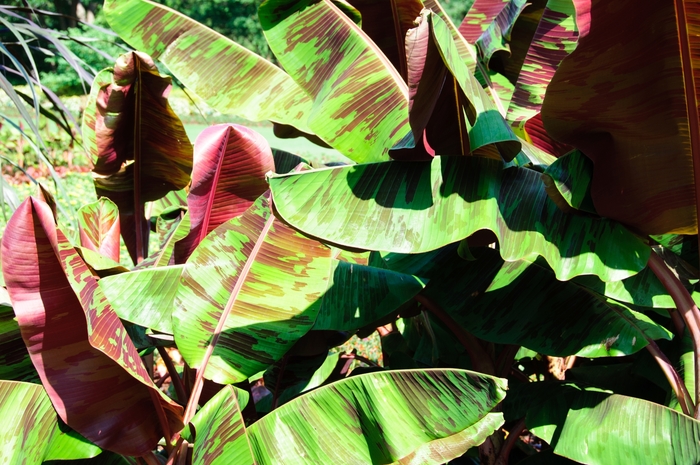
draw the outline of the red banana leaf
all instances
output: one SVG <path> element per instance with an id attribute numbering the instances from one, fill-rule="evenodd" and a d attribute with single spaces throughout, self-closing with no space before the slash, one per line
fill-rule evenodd
<path id="1" fill-rule="evenodd" d="M 175 263 L 184 263 L 195 248 L 207 234 L 223 223 L 245 212 L 268 188 L 265 178 L 266 173 L 275 170 L 273 154 L 266 140 L 258 133 L 243 126 L 232 124 L 222 124 L 208 127 L 200 134 L 195 142 L 195 165 L 192 175 L 192 185 L 187 199 L 191 225 L 189 235 L 175 245 Z"/>
<path id="2" fill-rule="evenodd" d="M 555 139 L 579 148 L 594 164 L 591 192 L 596 211 L 602 216 L 617 220 L 645 234 L 696 234 L 698 230 L 697 209 L 697 180 L 700 174 L 700 137 L 697 95 L 700 42 L 700 1 L 665 0 L 641 4 L 628 0 L 614 1 L 592 0 L 590 12 L 590 31 L 575 51 L 564 60 L 549 86 L 542 111 L 542 117 L 547 132 Z"/>
<path id="3" fill-rule="evenodd" d="M 126 455 L 141 455 L 153 449 L 161 437 L 170 436 L 182 427 L 182 408 L 165 397 L 152 382 L 123 326 L 98 287 L 97 280 L 54 222 L 50 208 L 42 202 L 30 197 L 17 210 L 8 224 L 2 243 L 3 273 L 23 337 L 33 363 L 59 416 L 71 427 L 98 446 Z M 167 425 L 168 431 L 163 431 L 160 425 Z"/>

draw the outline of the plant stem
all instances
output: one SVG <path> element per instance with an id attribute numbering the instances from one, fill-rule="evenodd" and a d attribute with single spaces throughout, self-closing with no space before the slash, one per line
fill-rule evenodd
<path id="1" fill-rule="evenodd" d="M 695 375 L 695 400 L 699 399 L 700 391 L 700 312 L 688 292 L 674 273 L 670 270 L 662 259 L 652 249 L 648 263 L 649 267 L 659 279 L 673 299 L 679 312 L 688 328 L 693 344 Z M 693 415 L 697 420 L 700 415 L 697 405 Z"/>
<path id="2" fill-rule="evenodd" d="M 508 436 L 505 440 L 500 452 L 496 461 L 496 465 L 507 465 L 510 452 L 518 440 L 522 432 L 526 426 L 524 417 L 519 420 L 510 428 Z"/>
<path id="3" fill-rule="evenodd" d="M 165 347 L 158 346 L 157 349 L 170 375 L 177 397 L 180 402 L 184 403 L 187 398 L 182 380 L 179 375 Z"/>
<path id="4" fill-rule="evenodd" d="M 280 391 L 280 386 L 286 367 L 289 356 L 289 353 L 285 353 L 281 362 L 279 374 L 278 374 L 272 401 L 272 408 L 273 410 L 277 408 L 278 398 Z"/>
<path id="5" fill-rule="evenodd" d="M 145 453 L 141 458 L 147 465 L 160 465 L 160 463 L 153 452 L 149 451 L 146 455 Z"/>
<path id="6" fill-rule="evenodd" d="M 509 344 L 504 346 L 499 355 L 496 361 L 497 376 L 502 377 L 506 377 L 510 373 L 513 362 L 516 355 L 521 346 Z"/>
<path id="7" fill-rule="evenodd" d="M 157 391 L 153 389 L 148 389 L 152 402 L 154 406 L 163 432 L 165 440 L 165 446 L 168 451 L 171 446 L 172 434 L 165 412 L 161 403 L 160 395 Z"/>
<path id="8" fill-rule="evenodd" d="M 179 455 L 181 445 L 184 443 L 184 439 L 181 437 L 179 437 L 173 449 L 170 453 L 166 463 L 166 465 L 174 465 Z"/>
<path id="9" fill-rule="evenodd" d="M 657 362 L 667 378 L 678 400 L 684 415 L 694 416 L 695 407 L 685 384 L 669 360 L 654 341 L 650 340 L 646 348 L 650 352 Z"/>
<path id="10" fill-rule="evenodd" d="M 450 329 L 452 333 L 464 347 L 468 354 L 475 370 L 486 374 L 495 375 L 496 373 L 493 361 L 480 344 L 476 337 L 468 333 L 460 326 L 437 304 L 422 294 L 418 294 L 413 298 L 417 301 L 432 313 L 439 319 Z"/>

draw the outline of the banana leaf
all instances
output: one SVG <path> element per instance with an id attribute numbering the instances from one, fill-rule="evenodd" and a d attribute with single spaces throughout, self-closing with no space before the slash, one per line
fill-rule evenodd
<path id="1" fill-rule="evenodd" d="M 2 380 L 0 384 L 0 413 L 3 419 L 3 424 L 0 428 L 0 461 L 5 464 L 40 465 L 49 460 L 71 460 L 94 457 L 102 451 L 60 421 L 42 385 Z"/>
<path id="2" fill-rule="evenodd" d="M 273 411 L 252 425 L 245 427 L 240 413 L 245 403 L 240 391 L 228 386 L 202 408 L 193 420 L 197 435 L 194 440 L 193 463 L 198 465 L 226 463 L 247 464 L 312 464 L 345 463 L 361 464 L 404 463 L 439 464 L 460 456 L 469 448 L 480 444 L 503 422 L 501 413 L 489 413 L 505 395 L 505 380 L 462 370 L 443 369 L 383 372 L 355 376 L 312 391 Z"/>
<path id="3" fill-rule="evenodd" d="M 202 369 L 208 347 L 212 346 L 213 352 L 205 370 L 205 377 L 221 384 L 242 381 L 280 359 L 300 337 L 310 330 L 318 312 L 319 299 L 327 287 L 331 262 L 329 248 L 294 231 L 271 215 L 269 194 L 265 194 L 244 214 L 223 224 L 204 239 L 186 263 L 177 293 L 173 315 L 173 329 L 177 346 L 190 367 Z"/>
<path id="4" fill-rule="evenodd" d="M 441 272 L 433 276 L 423 294 L 434 301 L 464 329 L 478 337 L 492 342 L 521 345 L 542 354 L 558 356 L 576 355 L 590 358 L 629 355 L 642 349 L 653 339 L 671 339 L 673 334 L 649 318 L 622 305 L 589 292 L 572 283 L 558 281 L 550 270 L 525 262 L 503 262 L 495 249 L 481 248 L 475 261 L 466 261 L 456 256 L 440 263 Z"/>
<path id="5" fill-rule="evenodd" d="M 243 126 L 231 124 L 221 124 L 208 127 L 200 134 L 195 142 L 194 157 L 195 166 L 192 175 L 192 184 L 187 198 L 191 227 L 189 234 L 175 246 L 175 263 L 184 263 L 197 245 L 208 234 L 221 224 L 244 213 L 268 188 L 265 178 L 266 173 L 275 170 L 273 154 L 266 140 L 258 133 Z"/>
<path id="6" fill-rule="evenodd" d="M 32 382 L 40 382 L 38 375 L 32 363 L 21 335 L 19 327 L 13 310 L 11 305 L 9 296 L 4 288 L 0 288 L 0 328 L 0 380 L 8 380 Z"/>
<path id="7" fill-rule="evenodd" d="M 290 3 L 282 0 L 265 0 L 259 8 L 259 16 L 266 39 L 280 63 L 298 84 L 313 100 L 308 122 L 309 127 L 334 148 L 358 163 L 388 160 L 388 151 L 410 131 L 408 123 L 408 90 L 400 74 L 382 52 L 360 28 L 329 0 Z"/>
<path id="8" fill-rule="evenodd" d="M 699 138 L 697 100 L 699 41 L 696 32 L 699 19 L 695 2 L 654 2 L 641 10 L 636 2 L 592 0 L 590 4 L 590 31 L 574 52 L 565 58 L 548 87 L 542 111 L 542 118 L 547 132 L 557 140 L 574 146 L 591 159 L 594 165 L 591 192 L 596 211 L 602 216 L 619 221 L 644 234 L 697 234 L 697 187 Z"/>
<path id="9" fill-rule="evenodd" d="M 71 427 L 98 446 L 126 455 L 141 455 L 153 449 L 161 437 L 173 434 L 182 427 L 182 408 L 163 395 L 151 380 L 123 326 L 98 287 L 96 278 L 54 222 L 49 205 L 30 197 L 18 209 L 10 220 L 2 242 L 3 272 L 22 335 L 33 363 L 59 416 Z M 170 431 L 162 431 L 159 416 L 163 422 Z"/>
<path id="10" fill-rule="evenodd" d="M 114 67 L 103 71 L 96 77 L 83 118 L 85 145 L 95 164 L 94 171 L 103 176 L 95 178 L 97 196 L 106 196 L 119 207 L 122 236 L 134 263 L 140 262 L 146 255 L 148 238 L 144 215 L 144 203 L 161 198 L 169 192 L 183 189 L 189 182 L 189 176 L 192 169 L 192 147 L 181 122 L 168 103 L 167 98 L 171 87 L 170 78 L 161 76 L 151 58 L 141 52 L 129 52 L 118 59 Z"/>
<path id="11" fill-rule="evenodd" d="M 270 120 L 290 125 L 305 132 L 312 132 L 306 124 L 312 103 L 308 96 L 283 70 L 220 34 L 175 11 L 151 1 L 141 0 L 107 0 L 104 7 L 107 20 L 114 31 L 135 48 L 143 51 L 165 64 L 178 79 L 210 105 L 225 114 L 235 114 L 252 121 Z"/>
<path id="12" fill-rule="evenodd" d="M 506 260 L 533 260 L 539 255 L 543 256 L 561 281 L 583 274 L 595 274 L 605 281 L 619 280 L 633 275 L 645 267 L 650 249 L 623 227 L 611 221 L 563 214 L 548 197 L 536 171 L 523 168 L 503 168 L 503 163 L 478 157 L 436 157 L 432 162 L 403 163 L 397 162 L 351 166 L 272 177 L 270 183 L 277 213 L 290 225 L 325 241 L 349 248 L 405 253 L 416 253 L 433 250 L 464 238 L 481 229 L 493 230 L 499 241 L 501 256 Z"/>
<path id="13" fill-rule="evenodd" d="M 563 385 L 549 393 L 542 404 L 528 410 L 526 418 L 527 427 L 536 435 L 550 443 L 555 454 L 580 462 L 593 465 L 655 463 L 666 465 L 697 463 L 700 459 L 700 446 L 696 438 L 700 435 L 700 422 L 664 406 L 635 398 L 583 388 L 573 385 Z"/>
<path id="14" fill-rule="evenodd" d="M 119 238 L 120 234 L 119 219 L 119 212 L 117 206 L 107 198 L 102 198 L 97 201 L 83 206 L 78 211 L 78 222 L 81 246 L 107 257 L 116 262 L 120 261 L 120 245 Z"/>

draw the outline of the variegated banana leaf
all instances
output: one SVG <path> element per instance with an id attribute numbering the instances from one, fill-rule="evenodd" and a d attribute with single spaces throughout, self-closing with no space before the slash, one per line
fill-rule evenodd
<path id="1" fill-rule="evenodd" d="M 189 212 L 182 214 L 182 210 L 178 208 L 170 213 L 175 213 L 179 217 L 173 218 L 165 217 L 169 214 L 166 211 L 164 216 L 159 216 L 156 220 L 156 232 L 159 245 L 159 249 L 152 254 L 142 262 L 133 268 L 135 270 L 153 267 L 166 266 L 171 263 L 177 242 L 185 238 L 190 230 L 190 217 Z"/>
<path id="2" fill-rule="evenodd" d="M 481 229 L 492 230 L 499 239 L 501 256 L 506 260 L 533 260 L 539 255 L 543 256 L 555 272 L 558 279 L 565 280 L 581 274 L 595 274 L 605 281 L 619 280 L 635 274 L 645 267 L 650 249 L 623 227 L 609 220 L 592 219 L 562 213 L 548 197 L 536 171 L 523 168 L 503 168 L 503 163 L 477 157 L 436 157 L 432 162 L 414 163 L 397 162 L 350 166 L 275 177 L 270 179 L 276 210 L 285 221 L 302 231 L 328 242 L 358 249 L 406 253 L 415 253 L 432 250 L 462 239 Z"/>
<path id="3" fill-rule="evenodd" d="M 311 329 L 320 305 L 319 299 L 327 287 L 331 265 L 330 249 L 316 241 L 304 237 L 271 215 L 269 193 L 264 195 L 244 214 L 223 224 L 204 239 L 187 261 L 175 301 L 173 324 L 175 339 L 180 352 L 191 367 L 205 370 L 205 377 L 222 384 L 241 381 L 260 371 L 281 358 L 301 336 Z M 207 349 L 212 350 L 206 369 L 201 365 L 208 358 Z"/>
<path id="4" fill-rule="evenodd" d="M 632 465 L 643 463 L 656 463 L 666 465 L 679 465 L 700 462 L 700 446 L 696 438 L 700 435 L 700 421 L 658 404 L 635 398 L 616 394 L 584 389 L 569 385 L 563 386 L 560 393 L 551 393 L 544 404 L 539 405 L 527 412 L 526 421 L 527 427 L 539 437 L 550 443 L 555 453 L 582 463 L 597 465 L 611 464 Z"/>
<path id="5" fill-rule="evenodd" d="M 378 47 L 357 25 L 329 0 L 290 3 L 285 0 L 266 0 L 260 6 L 259 15 L 263 30 L 270 46 L 283 67 L 314 101 L 308 120 L 309 127 L 333 147 L 357 163 L 387 160 L 389 150 L 409 133 L 408 116 L 408 93 L 406 85 L 399 73 Z"/>
<path id="6" fill-rule="evenodd" d="M 55 223 L 50 208 L 44 203 L 30 197 L 18 209 L 9 222 L 2 242 L 3 272 L 22 335 L 33 363 L 59 416 L 70 426 L 88 439 L 104 448 L 127 455 L 141 455 L 153 449 L 160 438 L 176 433 L 182 426 L 182 408 L 165 397 L 152 382 L 123 326 L 98 287 L 97 280 Z M 163 419 L 170 431 L 162 431 L 159 416 Z"/>
<path id="7" fill-rule="evenodd" d="M 194 158 L 195 164 L 192 176 L 192 183 L 187 199 L 191 225 L 190 233 L 175 246 L 175 263 L 184 263 L 203 238 L 221 224 L 244 213 L 268 188 L 265 178 L 266 173 L 276 170 L 272 152 L 265 138 L 256 132 L 243 126 L 232 124 L 221 124 L 208 127 L 200 134 L 195 142 Z"/>
<path id="8" fill-rule="evenodd" d="M 519 16 L 528 4 L 523 0 L 511 0 L 506 5 L 482 33 L 475 43 L 480 53 L 480 58 L 487 68 L 490 60 L 494 53 L 501 51 L 510 52 L 509 44 L 512 30 Z M 493 2 L 498 4 L 499 2 Z"/>
<path id="9" fill-rule="evenodd" d="M 481 248 L 475 261 L 466 261 L 456 256 L 441 263 L 439 272 L 431 280 L 423 294 L 436 303 L 464 329 L 478 337 L 492 342 L 521 345 L 542 354 L 558 356 L 578 355 L 591 358 L 628 355 L 643 349 L 651 339 L 671 339 L 673 334 L 649 318 L 622 305 L 589 292 L 572 283 L 558 281 L 550 270 L 525 262 L 503 262 L 495 249 Z"/>
<path id="10" fill-rule="evenodd" d="M 542 111 L 542 118 L 548 133 L 555 139 L 575 146 L 594 162 L 591 192 L 596 211 L 602 216 L 622 222 L 645 234 L 697 234 L 697 188 L 700 142 L 697 102 L 699 37 L 695 32 L 700 24 L 697 1 L 654 2 L 641 10 L 636 2 L 592 0 L 590 8 L 590 32 L 573 53 L 563 61 L 548 88 Z"/>
<path id="11" fill-rule="evenodd" d="M 134 262 L 139 263 L 146 255 L 148 238 L 144 225 L 144 203 L 161 198 L 169 192 L 183 189 L 189 182 L 189 176 L 192 169 L 192 147 L 181 122 L 169 105 L 167 99 L 171 87 L 170 78 L 161 76 L 150 57 L 140 52 L 129 52 L 118 59 L 113 69 L 104 70 L 96 77 L 83 118 L 85 143 L 95 163 L 94 171 L 106 177 L 94 178 L 98 196 L 109 197 L 120 209 L 122 235 Z"/>
<path id="12" fill-rule="evenodd" d="M 354 331 L 382 318 L 394 311 L 421 291 L 425 285 L 424 280 L 408 275 L 372 267 L 353 264 L 334 260 L 328 289 L 323 296 L 320 308 L 313 326 L 314 330 Z"/>
<path id="13" fill-rule="evenodd" d="M 78 222 L 81 246 L 96 252 L 116 262 L 120 261 L 120 240 L 119 213 L 118 208 L 113 202 L 106 198 L 102 198 L 97 201 L 83 206 L 78 211 Z"/>
<path id="14" fill-rule="evenodd" d="M 314 389 L 324 384 L 336 369 L 339 362 L 344 363 L 340 357 L 340 353 L 337 352 L 329 354 L 323 359 L 323 363 L 316 369 L 310 377 L 297 382 L 283 390 L 277 399 L 279 407 L 301 394 Z M 289 364 L 285 369 L 285 373 L 288 373 Z M 287 375 L 284 376 L 286 381 Z M 265 382 L 267 387 L 267 379 Z"/>
<path id="15" fill-rule="evenodd" d="M 94 457 L 101 453 L 101 449 L 94 445 L 78 434 L 62 425 L 43 387 L 37 384 L 8 381 L 0 381 L 0 414 L 3 420 L 0 430 L 0 462 L 7 464 L 40 465 L 49 460 L 71 460 Z"/>
<path id="16" fill-rule="evenodd" d="M 4 288 L 0 288 L 0 380 L 9 380 L 33 382 L 40 382 L 38 375 L 32 363 L 21 335 L 19 327 L 13 310 L 11 306 L 9 295 Z"/>
<path id="17" fill-rule="evenodd" d="M 302 163 L 310 166 L 310 161 L 298 155 L 278 149 L 271 148 L 274 160 L 275 169 L 275 173 L 284 174 L 289 172 Z"/>
<path id="18" fill-rule="evenodd" d="M 312 132 L 306 124 L 312 103 L 307 94 L 282 70 L 266 60 L 218 33 L 171 9 L 147 0 L 106 0 L 104 11 L 112 29 L 131 45 L 165 64 L 176 77 L 210 105 L 225 114 L 235 114 L 253 121 L 269 120 L 290 125 L 306 132 Z M 323 139 L 323 130 L 319 134 Z"/>
<path id="19" fill-rule="evenodd" d="M 509 4 L 511 0 L 475 0 L 472 4 L 465 18 L 459 27 L 459 31 L 464 38 L 470 43 L 474 44 L 489 27 L 490 25 Z"/>
<path id="20" fill-rule="evenodd" d="M 184 265 L 176 265 L 172 266 L 160 266 L 141 269 L 102 278 L 99 282 L 100 288 L 115 313 L 122 319 L 141 326 L 169 334 L 173 334 L 172 319 L 173 306 Z"/>
<path id="21" fill-rule="evenodd" d="M 515 90 L 511 99 L 506 117 L 509 123 L 518 129 L 518 134 L 531 141 L 540 148 L 555 153 L 552 149 L 557 148 L 543 130 L 540 119 L 534 117 L 539 115 L 547 88 L 562 60 L 575 49 L 580 38 L 588 34 L 590 23 L 590 0 L 549 0 L 542 13 L 537 27 L 528 48 L 515 82 Z"/>
<path id="22" fill-rule="evenodd" d="M 252 425 L 245 427 L 240 412 L 244 404 L 238 390 L 228 386 L 202 408 L 193 420 L 197 433 L 194 443 L 193 464 L 234 464 L 316 464 L 341 463 L 365 464 L 398 463 L 440 464 L 460 456 L 470 448 L 480 444 L 503 423 L 502 414 L 490 412 L 505 396 L 505 380 L 463 370 L 444 369 L 382 372 L 355 376 L 312 391 L 273 411 Z"/>

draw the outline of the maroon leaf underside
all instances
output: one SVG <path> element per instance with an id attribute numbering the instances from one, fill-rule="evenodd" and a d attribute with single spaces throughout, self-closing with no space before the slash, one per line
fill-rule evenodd
<path id="1" fill-rule="evenodd" d="M 673 2 L 651 2 L 643 8 L 631 0 L 610 2 L 594 0 L 591 7 L 590 33 L 581 40 L 576 50 L 564 60 L 549 86 L 542 113 L 545 128 L 554 139 L 578 148 L 594 162 L 591 193 L 595 207 L 600 215 L 620 221 L 645 234 L 697 234 L 697 225 L 692 155 L 677 26 Z"/>
<path id="2" fill-rule="evenodd" d="M 172 433 L 182 428 L 182 408 L 165 398 L 152 383 L 121 323 L 98 288 L 97 280 L 63 234 L 54 224 L 49 206 L 31 197 L 19 207 L 8 224 L 2 243 L 3 271 L 22 335 L 33 363 L 57 412 L 68 425 L 99 446 L 126 455 L 141 455 L 154 448 L 163 434 L 156 409 L 162 410 Z"/>
<path id="3" fill-rule="evenodd" d="M 97 151 L 94 172 L 108 177 L 95 180 L 97 195 L 106 196 L 118 205 L 122 219 L 122 233 L 132 258 L 136 260 L 137 244 L 134 240 L 138 226 L 131 232 L 125 230 L 125 216 L 134 214 L 133 225 L 143 224 L 143 203 L 161 198 L 169 192 L 183 189 L 188 183 L 192 165 L 192 148 L 182 123 L 166 101 L 171 87 L 170 77 L 161 77 L 149 56 L 138 52 L 131 52 L 119 58 L 113 72 L 113 82 L 102 87 L 97 97 L 95 128 Z M 145 253 L 147 241 L 147 235 L 141 239 L 141 253 Z"/>
<path id="4" fill-rule="evenodd" d="M 195 142 L 195 166 L 192 176 L 192 183 L 188 197 L 188 206 L 191 224 L 190 234 L 175 245 L 175 263 L 184 263 L 195 248 L 203 238 L 221 224 L 244 213 L 268 188 L 265 177 L 266 173 L 275 170 L 273 154 L 266 140 L 259 134 L 251 129 L 236 124 L 222 124 L 209 127 L 202 132 Z"/>
<path id="5" fill-rule="evenodd" d="M 414 22 L 421 12 L 423 5 L 419 0 L 390 0 L 378 2 L 373 0 L 350 0 L 349 2 L 362 14 L 362 29 L 380 49 L 393 65 L 405 81 L 407 81 L 407 68 L 405 50 L 405 40 L 407 32 L 415 26 Z"/>

